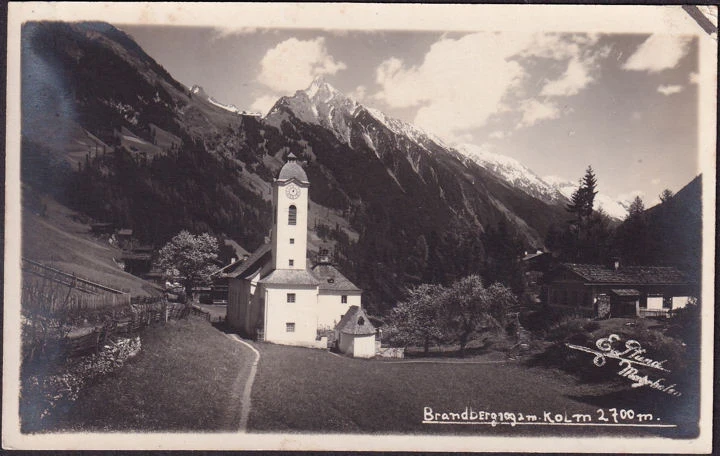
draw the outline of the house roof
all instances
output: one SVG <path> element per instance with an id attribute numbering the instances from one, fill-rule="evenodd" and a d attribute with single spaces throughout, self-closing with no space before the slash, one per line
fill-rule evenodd
<path id="1" fill-rule="evenodd" d="M 336 326 L 336 329 L 345 334 L 362 335 L 368 335 L 375 334 L 376 330 L 374 326 L 370 321 L 363 309 L 357 306 L 353 305 L 348 310 Z"/>
<path id="2" fill-rule="evenodd" d="M 638 290 L 634 289 L 612 289 L 611 291 L 618 296 L 639 296 L 640 294 Z"/>
<path id="3" fill-rule="evenodd" d="M 271 272 L 258 282 L 266 284 L 291 285 L 310 285 L 315 286 L 320 285 L 318 281 L 309 271 L 305 270 L 278 269 Z"/>
<path id="4" fill-rule="evenodd" d="M 262 245 L 245 260 L 240 259 L 221 269 L 222 273 L 223 274 L 228 277 L 237 278 L 242 276 L 251 269 L 256 270 L 255 266 L 259 267 L 262 263 L 271 259 L 271 253 L 272 247 L 270 243 Z"/>
<path id="5" fill-rule="evenodd" d="M 151 253 L 143 252 L 128 252 L 124 251 L 121 255 L 121 260 L 130 260 L 151 261 L 152 257 Z"/>
<path id="6" fill-rule="evenodd" d="M 320 290 L 356 291 L 362 291 L 357 287 L 348 279 L 337 270 L 332 264 L 326 263 L 321 263 L 314 266 L 311 271 L 314 276 L 318 281 Z"/>
<path id="7" fill-rule="evenodd" d="M 673 267 L 657 266 L 624 266 L 617 269 L 602 265 L 565 263 L 562 265 L 588 282 L 595 283 L 656 285 L 665 284 L 687 284 L 688 280 L 679 270 Z"/>
<path id="8" fill-rule="evenodd" d="M 235 241 L 231 239 L 224 239 L 224 244 L 233 248 L 237 256 L 241 258 L 246 255 L 250 256 L 250 252 L 249 252 L 241 246 Z"/>
<path id="9" fill-rule="evenodd" d="M 525 255 L 522 259 L 522 261 L 527 261 L 541 256 L 547 254 L 544 252 L 534 252 L 536 253 L 532 253 Z"/>

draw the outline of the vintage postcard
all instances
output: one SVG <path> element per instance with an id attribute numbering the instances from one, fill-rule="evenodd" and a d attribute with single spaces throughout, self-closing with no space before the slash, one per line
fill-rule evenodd
<path id="1" fill-rule="evenodd" d="M 355 450 L 703 453 L 711 451 L 717 95 L 717 8 L 708 6 L 582 6 L 560 5 L 72 3 L 9 4 L 2 442 L 5 449 Z"/>

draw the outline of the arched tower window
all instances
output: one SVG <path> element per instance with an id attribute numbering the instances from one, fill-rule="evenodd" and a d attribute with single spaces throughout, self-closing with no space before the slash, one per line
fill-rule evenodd
<path id="1" fill-rule="evenodd" d="M 296 225 L 297 219 L 297 210 L 295 205 L 291 205 L 289 208 L 288 225 Z"/>

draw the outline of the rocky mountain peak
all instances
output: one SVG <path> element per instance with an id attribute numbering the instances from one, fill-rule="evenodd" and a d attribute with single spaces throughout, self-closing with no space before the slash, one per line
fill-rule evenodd
<path id="1" fill-rule="evenodd" d="M 348 145 L 350 141 L 351 122 L 360 105 L 355 101 L 348 97 L 328 83 L 321 77 L 317 77 L 306 90 L 299 90 L 291 97 L 282 97 L 269 112 L 265 120 L 271 125 L 278 127 L 286 118 L 288 111 L 298 119 L 304 122 L 322 126 L 331 130 L 339 140 Z"/>
<path id="2" fill-rule="evenodd" d="M 195 84 L 197 85 L 193 85 L 190 91 L 191 94 L 195 96 L 199 96 L 203 98 L 208 98 L 208 96 L 202 86 Z"/>
<path id="3" fill-rule="evenodd" d="M 312 82 L 308 88 L 304 90 L 309 99 L 316 103 L 327 103 L 334 99 L 347 99 L 347 97 L 341 92 L 328 83 L 322 76 L 317 76 Z"/>

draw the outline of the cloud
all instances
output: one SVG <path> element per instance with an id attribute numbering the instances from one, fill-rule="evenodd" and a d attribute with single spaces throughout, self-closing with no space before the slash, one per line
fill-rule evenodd
<path id="1" fill-rule="evenodd" d="M 229 26 L 220 26 L 212 29 L 211 40 L 219 40 L 239 36 L 247 35 L 257 33 L 272 33 L 275 31 L 271 29 L 266 29 L 255 27 L 251 27 L 241 26 L 237 27 Z"/>
<path id="2" fill-rule="evenodd" d="M 548 101 L 540 101 L 536 99 L 524 101 L 520 106 L 522 116 L 520 121 L 515 128 L 518 129 L 532 126 L 539 122 L 539 121 L 555 119 L 561 117 L 562 111 L 556 103 Z"/>
<path id="3" fill-rule="evenodd" d="M 660 184 L 661 180 L 658 178 L 653 178 L 651 181 L 652 184 L 656 185 Z"/>
<path id="4" fill-rule="evenodd" d="M 382 88 L 372 97 L 391 108 L 402 108 L 419 107 L 414 123 L 445 138 L 450 139 L 468 130 L 484 125 L 490 116 L 497 112 L 506 91 L 518 83 L 524 71 L 520 64 L 508 58 L 530 45 L 530 35 L 521 37 L 482 33 L 477 33 L 454 39 L 443 37 L 431 46 L 420 65 L 408 65 L 397 57 L 388 58 L 376 68 L 376 82 Z"/>
<path id="5" fill-rule="evenodd" d="M 346 64 L 341 61 L 336 61 L 334 57 L 328 54 L 324 38 L 320 37 L 312 40 L 299 40 L 294 37 L 281 42 L 267 52 L 260 62 L 261 70 L 256 80 L 276 92 L 285 93 L 290 93 L 308 86 L 315 77 L 322 75 L 332 75 L 347 68 Z"/>
<path id="6" fill-rule="evenodd" d="M 359 102 L 361 102 L 365 99 L 367 92 L 367 88 L 363 85 L 359 85 L 351 92 L 348 95 L 352 98 Z"/>
<path id="7" fill-rule="evenodd" d="M 626 70 L 639 71 L 646 71 L 652 73 L 656 73 L 667 69 L 674 68 L 688 51 L 692 37 L 680 36 L 661 35 L 653 34 L 642 43 L 623 65 L 622 68 Z"/>
<path id="8" fill-rule="evenodd" d="M 255 99 L 250 108 L 253 111 L 258 112 L 264 115 L 269 111 L 278 99 L 278 97 L 274 95 L 264 95 Z"/>
<path id="9" fill-rule="evenodd" d="M 417 108 L 414 123 L 450 141 L 455 140 L 462 134 L 485 125 L 492 116 L 504 113 L 514 113 L 522 117 L 519 127 L 529 126 L 541 120 L 555 118 L 562 113 L 552 101 L 527 101 L 533 97 L 565 97 L 574 95 L 594 81 L 599 59 L 609 54 L 609 48 L 596 46 L 600 37 L 594 35 L 495 33 L 475 33 L 456 38 L 444 36 L 432 45 L 419 65 L 410 65 L 398 57 L 388 58 L 376 68 L 375 81 L 381 89 L 371 97 L 391 109 Z M 565 72 L 557 77 L 544 80 L 539 86 L 531 83 L 531 60 L 543 60 L 544 67 L 549 67 L 548 59 L 555 60 L 567 65 Z"/>
<path id="10" fill-rule="evenodd" d="M 699 73 L 695 72 L 691 72 L 689 76 L 689 82 L 692 84 L 699 84 L 700 78 L 700 77 Z"/>
<path id="11" fill-rule="evenodd" d="M 510 134 L 506 134 L 504 131 L 496 130 L 498 131 L 494 131 L 489 134 L 489 138 L 494 139 L 502 139 L 509 135 Z"/>
<path id="12" fill-rule="evenodd" d="M 642 199 L 645 194 L 646 193 L 640 190 L 632 190 L 632 191 L 625 193 L 620 194 L 616 196 L 616 201 L 625 202 L 631 202 L 636 198 L 634 197 L 639 197 Z"/>
<path id="13" fill-rule="evenodd" d="M 560 79 L 548 82 L 543 88 L 540 95 L 547 96 L 571 96 L 576 94 L 594 80 L 589 75 L 590 70 L 587 63 L 583 62 L 576 58 L 572 58 L 569 63 L 567 69 Z"/>
<path id="14" fill-rule="evenodd" d="M 679 85 L 660 85 L 657 89 L 658 92 L 666 96 L 682 92 L 684 88 L 683 86 Z"/>

